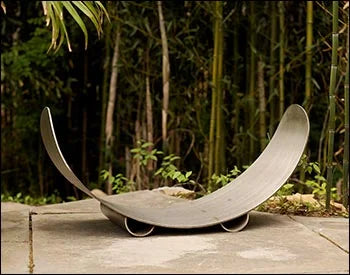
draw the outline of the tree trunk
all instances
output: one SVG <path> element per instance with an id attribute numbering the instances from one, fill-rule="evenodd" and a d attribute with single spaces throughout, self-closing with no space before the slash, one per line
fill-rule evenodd
<path id="1" fill-rule="evenodd" d="M 160 29 L 161 33 L 162 49 L 162 66 L 163 88 L 163 96 L 162 119 L 162 130 L 163 152 L 167 152 L 168 148 L 167 141 L 167 120 L 169 100 L 169 91 L 170 69 L 167 38 L 166 32 L 162 9 L 162 1 L 157 1 L 158 6 L 159 20 Z"/>
<path id="2" fill-rule="evenodd" d="M 112 149 L 114 140 L 112 135 L 113 133 L 113 128 L 114 124 L 113 119 L 115 103 L 117 87 L 118 66 L 119 54 L 119 48 L 121 32 L 121 28 L 119 24 L 117 27 L 115 42 L 112 62 L 112 66 L 109 91 L 109 96 L 107 108 L 106 125 L 105 131 L 106 135 L 106 151 L 108 167 L 109 174 L 112 175 Z M 108 195 L 112 194 L 112 185 L 109 178 L 106 182 L 105 190 Z"/>

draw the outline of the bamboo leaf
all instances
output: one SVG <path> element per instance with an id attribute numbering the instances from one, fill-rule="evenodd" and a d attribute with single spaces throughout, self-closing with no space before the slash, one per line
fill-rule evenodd
<path id="1" fill-rule="evenodd" d="M 95 1 L 95 3 L 103 12 L 106 16 L 109 22 L 111 22 L 109 16 L 109 15 L 107 11 L 100 1 Z"/>
<path id="2" fill-rule="evenodd" d="M 60 3 L 51 1 L 48 6 L 48 13 L 50 14 L 53 27 L 56 30 L 53 30 L 53 36 L 52 34 L 53 39 L 52 41 L 53 49 L 57 49 L 54 51 L 57 52 L 64 40 L 64 36 L 66 36 L 68 48 L 70 52 L 72 51 L 67 31 L 65 25 L 63 21 L 63 13 L 62 6 Z M 58 37 L 59 34 L 60 36 L 60 40 L 58 46 L 57 46 L 56 42 Z M 49 51 L 51 47 L 50 47 L 48 51 Z M 52 11 L 55 10 L 56 12 Z"/>
<path id="3" fill-rule="evenodd" d="M 6 14 L 6 6 L 2 0 L 1 3 L 1 7 L 3 10 L 4 14 Z"/>
<path id="4" fill-rule="evenodd" d="M 85 38 L 85 49 L 87 49 L 88 41 L 88 35 L 86 27 L 82 19 L 79 15 L 75 9 L 69 1 L 62 1 L 62 5 L 64 6 L 74 19 L 80 27 L 82 30 L 84 34 Z"/>
<path id="5" fill-rule="evenodd" d="M 101 26 L 97 20 L 98 20 L 98 16 L 96 13 L 96 11 L 91 4 L 92 3 L 88 3 L 91 5 L 89 9 L 88 6 L 87 8 L 88 2 L 85 3 L 81 1 L 72 1 L 72 3 L 80 9 L 84 14 L 88 16 L 95 26 L 96 30 L 97 30 L 98 36 L 100 36 L 101 30 Z"/>

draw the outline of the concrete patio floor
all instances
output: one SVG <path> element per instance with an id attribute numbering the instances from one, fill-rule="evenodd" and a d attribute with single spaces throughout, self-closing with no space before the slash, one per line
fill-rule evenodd
<path id="1" fill-rule="evenodd" d="M 319 273 L 344 274 L 349 272 L 349 220 L 341 217 L 321 218 L 280 215 L 251 211 L 249 225 L 243 231 L 236 233 L 224 232 L 219 226 L 200 230 L 180 230 L 158 229 L 150 236 L 143 238 L 135 238 L 122 229 L 113 224 L 101 214 L 98 201 L 90 199 L 80 201 L 36 207 L 12 203 L 1 203 L 1 273 L 154 273 L 269 273 Z"/>

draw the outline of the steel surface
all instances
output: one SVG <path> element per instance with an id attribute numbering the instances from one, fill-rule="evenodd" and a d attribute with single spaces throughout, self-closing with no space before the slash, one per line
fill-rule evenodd
<path id="1" fill-rule="evenodd" d="M 248 212 L 267 200 L 285 183 L 296 167 L 303 153 L 309 134 L 309 122 L 307 114 L 300 105 L 292 104 L 285 112 L 273 136 L 265 149 L 250 167 L 233 181 L 216 191 L 199 199 L 188 200 L 173 198 L 154 191 L 139 191 L 118 195 L 102 197 L 97 197 L 78 179 L 68 165 L 63 156 L 57 142 L 49 108 L 47 107 L 42 111 L 40 125 L 42 138 L 46 149 L 51 159 L 57 168 L 68 181 L 85 193 L 101 202 L 101 210 L 110 220 L 122 226 L 135 236 L 145 236 L 152 232 L 155 226 L 180 229 L 206 227 L 220 224 L 224 230 L 230 231 L 230 226 L 233 232 L 242 229 L 248 222 Z M 142 223 L 146 226 L 139 235 L 136 231 L 130 230 L 128 223 L 132 220 Z"/>

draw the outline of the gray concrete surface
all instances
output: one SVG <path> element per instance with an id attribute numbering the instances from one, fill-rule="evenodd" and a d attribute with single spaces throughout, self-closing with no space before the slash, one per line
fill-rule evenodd
<path id="1" fill-rule="evenodd" d="M 1 273 L 28 273 L 29 269 L 28 267 L 29 259 L 29 208 L 28 206 L 15 203 L 1 203 Z"/>
<path id="2" fill-rule="evenodd" d="M 16 206 L 1 202 L 1 273 L 29 273 L 28 263 L 34 261 L 33 273 L 195 273 L 266 273 L 270 274 L 277 273 L 349 273 L 349 221 L 344 218 L 317 218 L 277 215 L 252 211 L 248 225 L 243 231 L 236 233 L 223 232 L 221 228 L 217 227 L 201 230 L 181 230 L 157 229 L 152 236 L 144 238 L 135 238 L 106 219 L 100 212 L 98 203 L 92 199 L 75 202 L 30 208 L 20 205 Z M 32 215 L 32 231 L 29 230 L 29 210 L 36 214 Z M 33 239 L 32 244 L 29 238 L 30 234 Z"/>
<path id="3" fill-rule="evenodd" d="M 315 217 L 295 216 L 291 216 L 291 218 L 305 226 L 321 236 L 328 239 L 333 242 L 345 251 L 349 252 L 349 223 L 347 222 L 345 223 L 343 217 L 319 218 Z"/>

